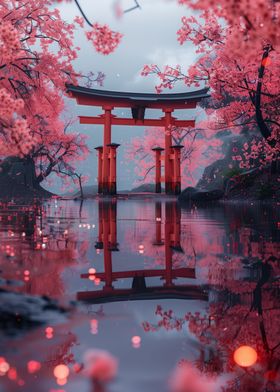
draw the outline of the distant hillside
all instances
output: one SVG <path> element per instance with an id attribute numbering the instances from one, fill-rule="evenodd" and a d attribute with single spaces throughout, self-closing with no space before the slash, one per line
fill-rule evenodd
<path id="1" fill-rule="evenodd" d="M 130 192 L 135 193 L 154 193 L 155 191 L 155 184 L 147 183 L 149 184 L 141 184 L 141 185 L 137 187 L 132 189 Z"/>
<path id="2" fill-rule="evenodd" d="M 155 189 L 155 185 L 153 184 L 143 184 L 130 190 L 118 190 L 118 194 L 140 193 L 154 193 Z M 87 198 L 97 195 L 98 191 L 98 186 L 96 185 L 87 185 L 83 187 L 84 197 Z M 78 192 L 76 189 L 76 191 L 69 193 L 65 194 L 64 196 L 75 198 L 79 198 L 81 197 L 79 189 Z"/>
<path id="3" fill-rule="evenodd" d="M 96 195 L 98 192 L 98 186 L 96 185 L 87 185 L 83 186 L 84 197 L 87 198 Z M 79 198 L 81 197 L 80 190 L 76 190 L 72 192 L 67 194 L 63 196 L 66 196 L 75 198 Z"/>

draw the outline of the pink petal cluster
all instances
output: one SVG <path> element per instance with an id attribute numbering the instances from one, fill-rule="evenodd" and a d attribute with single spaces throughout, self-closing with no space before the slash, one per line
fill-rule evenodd
<path id="1" fill-rule="evenodd" d="M 118 363 L 117 359 L 108 352 L 103 350 L 95 349 L 91 349 L 86 352 L 84 356 L 84 364 L 85 362 L 84 374 L 93 380 L 102 383 L 107 383 L 111 381 L 116 377 L 118 369 Z"/>
<path id="2" fill-rule="evenodd" d="M 29 126 L 27 121 L 25 118 L 21 118 L 20 115 L 24 108 L 24 103 L 22 99 L 14 99 L 11 95 L 5 88 L 0 88 L 0 123 L 2 128 L 2 132 L 5 132 L 5 143 L 0 143 L 0 154 L 4 155 L 8 153 L 23 156 L 31 150 L 35 143 L 35 138 L 32 138 Z"/>
<path id="3" fill-rule="evenodd" d="M 181 155 L 181 164 L 182 180 L 183 186 L 194 185 L 195 181 L 201 176 L 201 168 L 210 164 L 216 160 L 223 158 L 223 153 L 221 149 L 222 144 L 222 140 L 215 137 L 215 133 L 211 130 L 205 130 L 202 123 L 195 128 L 185 128 L 173 127 L 170 131 L 175 144 L 180 144 L 184 146 Z M 165 133 L 163 129 L 159 127 L 149 127 L 144 132 L 143 137 L 134 137 L 131 143 L 128 144 L 126 151 L 127 159 L 137 160 L 139 162 L 134 171 L 141 181 L 148 183 L 154 181 L 154 157 L 151 153 L 152 148 L 159 146 L 164 147 L 164 141 Z"/>
<path id="4" fill-rule="evenodd" d="M 86 33 L 87 38 L 92 42 L 97 52 L 104 54 L 102 55 L 107 55 L 111 53 L 116 49 L 120 42 L 122 37 L 121 33 L 113 31 L 106 25 L 102 25 L 98 23 L 95 23 L 92 30 Z"/>
<path id="5" fill-rule="evenodd" d="M 5 88 L 1 88 L 0 91 L 0 118 L 5 118 L 6 120 L 13 116 L 15 112 L 16 113 L 20 112 L 24 107 L 24 103 L 22 99 L 14 99 L 11 95 Z"/>
<path id="6" fill-rule="evenodd" d="M 1 56 L 10 58 L 13 56 L 14 51 L 18 50 L 20 46 L 19 36 L 18 32 L 14 27 L 10 21 L 2 21 L 0 24 L 0 46 Z"/>
<path id="7" fill-rule="evenodd" d="M 181 82 L 188 86 L 200 87 L 209 85 L 211 93 L 211 99 L 207 105 L 206 112 L 209 118 L 205 122 L 205 129 L 207 133 L 214 130 L 217 134 L 222 131 L 230 132 L 232 136 L 244 131 L 248 132 L 248 147 L 240 150 L 233 158 L 233 165 L 237 163 L 241 169 L 249 169 L 258 165 L 264 166 L 278 159 L 280 148 L 280 137 L 279 129 L 280 117 L 279 106 L 277 102 L 279 94 L 279 71 L 280 62 L 279 53 L 280 31 L 279 27 L 280 1 L 269 2 L 249 0 L 220 0 L 216 1 L 200 0 L 177 0 L 181 4 L 187 5 L 198 11 L 195 16 L 183 17 L 181 27 L 177 33 L 178 40 L 180 44 L 187 42 L 193 44 L 199 57 L 197 61 L 188 69 L 182 70 L 179 65 L 159 67 L 153 64 L 144 66 L 142 76 L 155 75 L 159 78 L 156 90 L 159 94 L 165 88 L 173 88 L 176 83 Z M 259 130 L 261 140 L 252 141 L 250 134 L 254 133 Z M 216 140 L 212 138 L 211 145 Z"/>

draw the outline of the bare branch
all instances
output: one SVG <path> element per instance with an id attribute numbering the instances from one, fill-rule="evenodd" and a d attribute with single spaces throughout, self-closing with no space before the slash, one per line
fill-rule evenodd
<path id="1" fill-rule="evenodd" d="M 132 11 L 136 9 L 141 9 L 141 7 L 138 2 L 137 0 L 134 0 L 135 5 L 132 7 L 123 11 L 123 13 L 127 13 Z"/>

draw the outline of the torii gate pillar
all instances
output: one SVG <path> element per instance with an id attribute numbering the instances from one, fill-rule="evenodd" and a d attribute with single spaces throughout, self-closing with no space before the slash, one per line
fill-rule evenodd
<path id="1" fill-rule="evenodd" d="M 175 145 L 170 148 L 174 151 L 172 156 L 173 160 L 173 187 L 172 185 L 173 194 L 177 195 L 181 193 L 181 149 L 184 147 L 181 145 Z"/>
<path id="2" fill-rule="evenodd" d="M 104 114 L 104 128 L 103 149 L 103 154 L 102 175 L 102 193 L 105 194 L 110 194 L 110 188 L 109 184 L 110 174 L 110 160 L 109 155 L 111 140 L 111 110 L 114 108 L 110 106 L 105 106 L 104 108 L 103 106 Z"/>
<path id="3" fill-rule="evenodd" d="M 103 178 L 102 171 L 103 173 L 103 147 L 101 146 L 99 146 L 94 149 L 98 151 L 98 194 L 100 194 L 103 192 L 103 188 L 102 184 Z"/>
<path id="4" fill-rule="evenodd" d="M 172 113 L 174 109 L 168 108 L 162 110 L 166 113 L 165 114 L 164 120 L 165 118 L 165 153 L 164 164 L 165 176 L 164 174 L 165 180 L 165 193 L 168 194 L 173 194 L 172 173 L 172 164 L 171 157 L 172 149 L 171 151 L 172 141 L 171 131 L 172 119 Z"/>
<path id="5" fill-rule="evenodd" d="M 161 153 L 164 149 L 160 147 L 156 147 L 151 150 L 155 151 L 155 193 L 161 193 Z"/>
<path id="6" fill-rule="evenodd" d="M 117 148 L 121 145 L 116 143 L 112 143 L 106 146 L 109 147 L 109 194 L 114 196 L 117 192 L 117 175 L 116 164 Z"/>

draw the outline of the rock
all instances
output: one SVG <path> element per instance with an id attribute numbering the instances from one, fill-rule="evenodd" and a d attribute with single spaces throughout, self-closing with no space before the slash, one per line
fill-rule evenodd
<path id="1" fill-rule="evenodd" d="M 188 187 L 181 194 L 178 199 L 179 202 L 207 202 L 216 201 L 222 199 L 224 195 L 223 191 L 219 189 L 207 190 L 202 190 L 194 188 Z"/>
<path id="2" fill-rule="evenodd" d="M 225 189 L 225 195 L 227 199 L 234 200 L 259 200 L 274 201 L 279 202 L 280 198 L 280 192 L 279 173 L 271 174 L 271 167 L 265 167 L 261 169 L 255 169 L 249 170 L 241 174 L 242 175 L 232 177 L 227 183 Z"/>
<path id="3" fill-rule="evenodd" d="M 199 191 L 195 193 L 194 194 L 192 198 L 193 201 L 201 202 L 212 201 L 216 201 L 222 199 L 224 195 L 224 193 L 222 190 L 218 189 L 212 189 L 214 190 L 204 191 Z"/>
<path id="4" fill-rule="evenodd" d="M 193 187 L 186 187 L 181 193 L 178 198 L 179 201 L 191 201 L 194 194 L 198 192 L 198 189 Z"/>
<path id="5" fill-rule="evenodd" d="M 233 157 L 238 153 L 243 150 L 244 142 L 250 144 L 253 139 L 259 140 L 259 136 L 256 134 L 251 134 L 245 133 L 240 135 L 230 135 L 223 138 L 224 143 L 223 148 L 224 157 L 214 162 L 205 168 L 203 174 L 201 178 L 198 182 L 196 186 L 197 188 L 205 190 L 212 190 L 219 189 L 224 190 L 227 182 L 234 176 L 242 174 L 247 169 L 241 169 L 239 165 L 239 161 L 234 160 Z M 260 164 L 257 160 L 252 168 L 260 167 Z"/>
<path id="6" fill-rule="evenodd" d="M 33 296 L 15 292 L 8 291 L 0 288 L 0 312 L 1 316 L 0 321 L 0 331 L 7 335 L 14 335 L 20 331 L 29 329 L 43 324 L 52 322 L 52 323 L 61 321 L 65 319 L 65 314 L 70 310 L 60 306 L 56 301 L 55 301 L 45 296 L 40 297 L 38 296 Z"/>
<path id="7" fill-rule="evenodd" d="M 9 199 L 15 198 L 23 200 L 28 200 L 36 198 L 50 198 L 53 194 L 47 191 L 38 184 L 36 188 L 34 185 L 35 175 L 36 177 L 34 163 L 25 160 L 20 158 L 11 156 L 6 158 L 0 162 L 0 198 L 5 200 L 6 199 L 11 200 Z"/>

